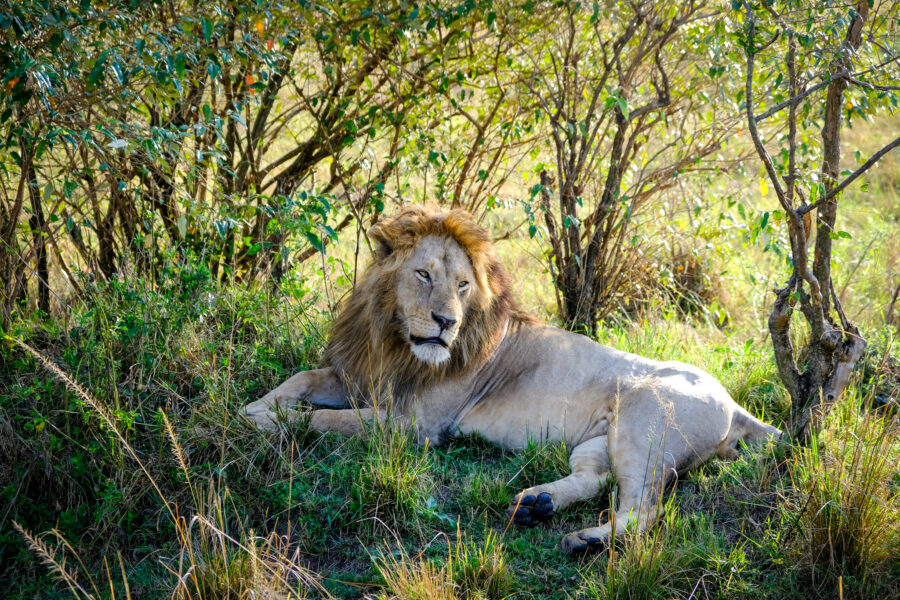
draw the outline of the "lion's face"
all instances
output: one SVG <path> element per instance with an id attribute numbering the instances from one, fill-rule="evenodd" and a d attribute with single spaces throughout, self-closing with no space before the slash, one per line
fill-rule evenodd
<path id="1" fill-rule="evenodd" d="M 397 316 L 402 324 L 403 333 L 414 356 L 424 362 L 434 365 L 440 364 L 450 359 L 453 344 L 457 337 L 468 305 L 476 291 L 475 276 L 468 256 L 456 241 L 446 236 L 427 235 L 421 239 L 397 273 Z"/>
<path id="2" fill-rule="evenodd" d="M 463 210 L 441 213 L 410 204 L 394 216 L 381 219 L 367 232 L 373 251 L 373 261 L 360 277 L 353 291 L 343 302 L 331 326 L 329 343 L 325 351 L 325 360 L 350 386 L 364 394 L 389 384 L 396 398 L 411 398 L 415 390 L 477 367 L 501 339 L 510 315 L 514 309 L 507 277 L 493 250 L 490 233 Z"/>

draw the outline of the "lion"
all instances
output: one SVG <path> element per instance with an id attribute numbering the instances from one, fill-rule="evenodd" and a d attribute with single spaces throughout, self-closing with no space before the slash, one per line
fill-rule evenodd
<path id="1" fill-rule="evenodd" d="M 762 422 L 738 405 L 715 378 L 698 368 L 675 361 L 659 362 L 601 345 L 590 338 L 538 322 L 517 308 L 508 276 L 497 257 L 488 232 L 463 210 L 444 213 L 410 205 L 371 228 L 374 258 L 333 320 L 325 353 L 326 368 L 301 372 L 243 409 L 243 414 L 261 428 L 276 429 L 282 419 L 297 419 L 303 402 L 318 407 L 308 415 L 312 429 L 349 435 L 365 433 L 367 421 L 388 419 L 384 389 L 390 397 L 390 416 L 410 424 L 421 443 L 439 444 L 457 435 L 476 434 L 505 449 L 520 450 L 531 441 L 566 443 L 572 473 L 562 479 L 525 489 L 512 499 L 507 516 L 518 525 L 536 526 L 577 500 L 593 498 L 615 477 L 619 491 L 613 517 L 606 523 L 566 534 L 560 544 L 568 552 L 606 544 L 629 523 L 645 529 L 663 513 L 662 491 L 669 479 L 715 456 L 734 457 L 738 443 L 782 435 L 778 429 Z"/>

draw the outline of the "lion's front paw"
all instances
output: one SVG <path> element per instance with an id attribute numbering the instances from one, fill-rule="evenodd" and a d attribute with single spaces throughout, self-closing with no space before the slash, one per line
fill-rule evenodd
<path id="1" fill-rule="evenodd" d="M 523 492 L 515 497 L 507 510 L 507 518 L 512 520 L 516 525 L 525 526 L 534 526 L 550 519 L 555 513 L 555 507 L 551 495 L 546 492 L 541 492 L 536 495 Z"/>
<path id="2" fill-rule="evenodd" d="M 607 538 L 594 529 L 588 529 L 570 533 L 563 537 L 561 541 L 561 547 L 564 552 L 569 553 L 579 552 L 591 549 L 602 549 L 607 543 Z"/>

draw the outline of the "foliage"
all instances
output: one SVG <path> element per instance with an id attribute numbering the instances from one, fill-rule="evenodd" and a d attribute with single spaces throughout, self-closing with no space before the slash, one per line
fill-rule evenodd
<path id="1" fill-rule="evenodd" d="M 820 419 L 841 395 L 867 343 L 857 327 L 849 321 L 836 294 L 832 276 L 833 240 L 851 236 L 837 228 L 837 212 L 840 192 L 900 142 L 900 137 L 889 143 L 840 182 L 841 134 L 844 109 L 849 120 L 856 114 L 863 117 L 885 106 L 897 107 L 899 86 L 879 85 L 868 79 L 889 76 L 900 54 L 878 40 L 887 37 L 895 21 L 887 5 L 871 6 L 869 0 L 860 0 L 847 16 L 843 5 L 825 3 L 824 7 L 801 2 L 765 3 L 756 8 L 748 2 L 736 2 L 734 8 L 743 8 L 743 28 L 738 37 L 746 56 L 746 85 L 743 97 L 749 134 L 788 223 L 791 274 L 785 286 L 778 289 L 768 324 L 781 378 L 792 399 L 793 416 L 789 429 L 791 434 L 805 440 L 818 426 Z M 780 158 L 773 159 L 759 134 L 758 123 L 786 108 L 788 134 L 779 138 Z M 758 116 L 754 84 L 768 85 L 788 98 Z M 801 352 L 795 352 L 790 328 L 795 306 L 801 312 L 809 329 L 809 338 Z M 851 85 L 865 90 L 858 99 L 845 92 Z M 821 127 L 821 140 L 813 142 L 809 130 Z M 758 61 L 766 65 L 761 76 L 754 76 Z M 816 235 L 813 241 L 812 210 L 816 211 Z M 821 173 L 812 170 L 816 163 L 821 161 Z"/>
<path id="2" fill-rule="evenodd" d="M 533 236 L 542 220 L 550 248 L 548 259 L 556 286 L 559 314 L 567 328 L 594 331 L 598 319 L 609 315 L 639 256 L 640 237 L 635 234 L 634 220 L 666 190 L 678 186 L 687 173 L 719 169 L 703 160 L 719 151 L 735 123 L 734 115 L 718 109 L 710 99 L 722 86 L 696 66 L 705 59 L 698 53 L 711 50 L 705 2 L 650 2 L 593 4 L 561 3 L 549 14 L 561 29 L 546 29 L 529 36 L 519 49 L 523 83 L 536 106 L 536 118 L 548 121 L 547 159 L 534 167 L 541 180 L 531 188 L 528 212 Z M 545 51 L 537 53 L 532 50 L 536 38 Z M 550 202 L 556 196 L 558 208 Z"/>
<path id="3" fill-rule="evenodd" d="M 173 253 L 205 264 L 214 277 L 247 279 L 266 272 L 279 281 L 295 261 L 308 259 L 351 223 L 361 228 L 368 213 L 374 221 L 383 209 L 391 174 L 406 159 L 422 170 L 452 162 L 454 155 L 428 149 L 426 163 L 418 157 L 435 142 L 425 133 L 454 118 L 444 113 L 452 105 L 459 120 L 469 113 L 450 93 L 480 72 L 479 60 L 462 51 L 476 29 L 492 18 L 475 2 L 428 4 L 421 7 L 394 2 L 372 11 L 367 3 L 330 2 L 297 6 L 273 1 L 190 3 L 125 2 L 65 4 L 31 1 L 7 3 L 0 17 L 0 72 L 5 92 L 0 103 L 3 210 L 0 270 L 4 284 L 4 321 L 13 307 L 27 302 L 32 293 L 41 311 L 49 312 L 50 251 L 70 286 L 80 289 L 72 268 L 106 279 L 136 273 L 154 277 Z M 467 185 L 472 199 L 491 191 L 495 170 L 477 169 L 483 155 L 496 163 L 515 139 L 504 129 L 501 150 L 486 150 L 479 139 L 468 153 L 453 186 L 458 197 Z M 481 133 L 512 121 L 498 107 L 480 127 Z M 37 283 L 28 284 L 33 254 Z M 21 223 L 20 215 L 30 212 L 28 224 Z"/>

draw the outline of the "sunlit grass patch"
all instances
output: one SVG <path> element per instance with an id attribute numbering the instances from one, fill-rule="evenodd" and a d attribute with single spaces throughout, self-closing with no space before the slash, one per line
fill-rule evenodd
<path id="1" fill-rule="evenodd" d="M 449 542 L 446 558 L 442 561 L 419 555 L 411 558 L 405 550 L 391 552 L 388 548 L 374 556 L 377 571 L 384 582 L 384 589 L 375 596 L 379 600 L 500 600 L 511 596 L 514 581 L 506 561 L 503 545 L 498 535 L 491 530 L 486 533 L 482 542 L 475 541 L 457 529 L 456 542 Z"/>
<path id="2" fill-rule="evenodd" d="M 613 546 L 609 548 L 599 568 L 585 576 L 586 593 L 591 598 L 607 600 L 661 600 L 673 598 L 725 596 L 742 592 L 745 584 L 740 574 L 748 567 L 748 561 L 742 545 L 733 546 L 715 531 L 709 519 L 699 514 L 684 515 L 671 499 L 660 523 L 644 531 L 630 525 Z"/>
<path id="3" fill-rule="evenodd" d="M 539 443 L 531 439 L 525 448 L 513 457 L 512 462 L 516 471 L 509 483 L 513 488 L 530 486 L 555 481 L 567 476 L 570 472 L 568 460 L 569 450 L 564 442 L 548 443 Z"/>
<path id="4" fill-rule="evenodd" d="M 478 472 L 472 475 L 460 497 L 460 503 L 475 513 L 486 513 L 495 518 L 502 518 L 509 502 L 516 492 L 503 478 L 489 469 L 484 472 Z"/>
<path id="5" fill-rule="evenodd" d="M 457 541 L 453 550 L 452 562 L 455 582 L 464 592 L 464 597 L 468 598 L 490 600 L 501 600 L 509 595 L 513 585 L 514 579 L 504 554 L 504 547 L 500 537 L 495 531 L 487 530 L 482 542 L 476 542 L 457 529 Z"/>

